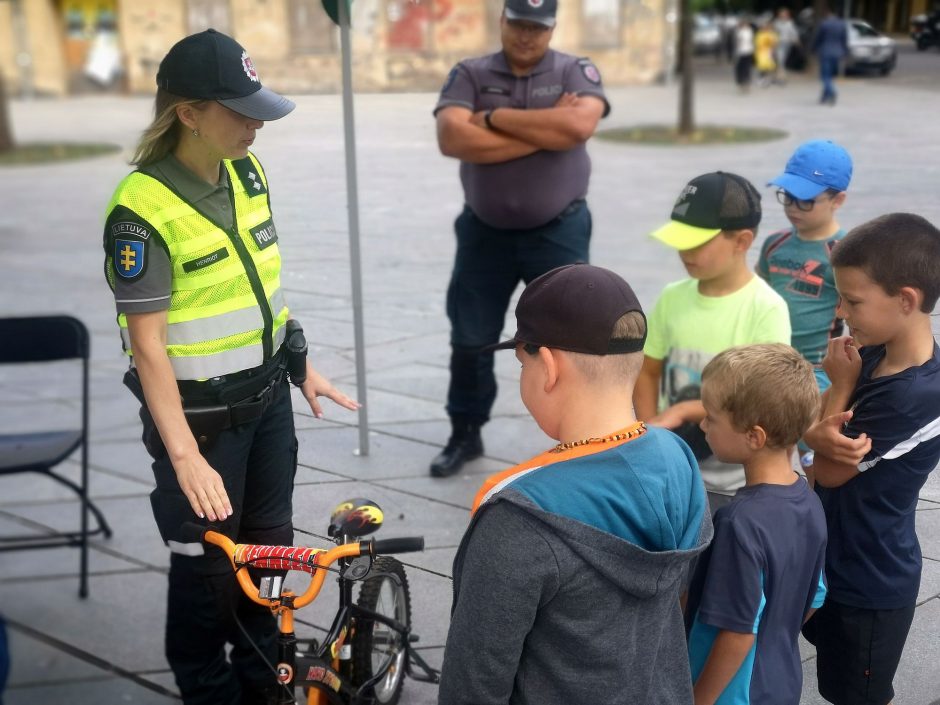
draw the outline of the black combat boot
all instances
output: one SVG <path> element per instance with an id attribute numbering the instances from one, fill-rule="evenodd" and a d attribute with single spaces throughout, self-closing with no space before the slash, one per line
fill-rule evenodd
<path id="1" fill-rule="evenodd" d="M 430 468 L 430 475 L 436 477 L 448 477 L 457 473 L 466 462 L 480 457 L 484 451 L 480 431 L 481 423 L 463 418 L 452 418 L 452 434 L 446 446 L 432 461 Z"/>

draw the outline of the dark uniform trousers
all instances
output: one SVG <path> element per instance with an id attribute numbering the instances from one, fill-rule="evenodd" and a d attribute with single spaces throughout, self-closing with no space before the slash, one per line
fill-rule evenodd
<path id="1" fill-rule="evenodd" d="M 544 225 L 532 229 L 512 230 L 493 228 L 482 221 L 466 206 L 455 222 L 457 249 L 454 268 L 447 295 L 447 312 L 452 326 L 451 339 L 452 350 L 447 410 L 451 418 L 460 418 L 475 424 L 486 423 L 497 392 L 492 352 L 482 352 L 481 348 L 498 342 L 512 294 L 519 282 L 528 283 L 542 274 L 562 265 L 587 261 L 592 227 L 591 215 L 584 200 L 576 200 L 558 216 Z"/>
<path id="2" fill-rule="evenodd" d="M 252 640 L 271 663 L 276 662 L 276 624 L 271 611 L 252 602 L 241 592 L 228 559 L 217 547 L 209 547 L 204 556 L 190 556 L 175 552 L 171 554 L 166 625 L 166 654 L 186 705 L 244 705 L 267 702 L 263 693 L 274 688 L 276 678 L 251 645 Z M 292 545 L 292 492 L 297 463 L 297 447 L 288 382 L 279 383 L 270 404 L 258 419 L 222 431 L 209 448 L 201 449 L 208 464 L 221 474 L 233 508 L 233 515 L 216 526 L 237 543 Z M 180 489 L 172 466 L 160 442 L 154 443 L 155 427 L 144 409 L 144 441 L 154 458 L 153 469 L 157 485 L 150 498 L 163 540 L 179 540 L 178 531 L 183 522 L 199 521 Z M 226 644 L 232 644 L 229 663 L 225 651 Z M 233 615 L 237 616 L 248 635 L 242 632 Z"/>

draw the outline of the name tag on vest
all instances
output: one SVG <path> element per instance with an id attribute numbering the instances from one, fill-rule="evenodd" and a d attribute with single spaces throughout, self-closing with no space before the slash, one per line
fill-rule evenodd
<path id="1" fill-rule="evenodd" d="M 182 266 L 183 270 L 188 273 L 210 266 L 228 257 L 229 254 L 226 248 L 222 248 L 195 260 L 184 262 Z"/>
<path id="2" fill-rule="evenodd" d="M 271 218 L 258 226 L 249 230 L 255 241 L 259 249 L 262 250 L 273 244 L 277 241 L 277 235 L 275 226 Z"/>

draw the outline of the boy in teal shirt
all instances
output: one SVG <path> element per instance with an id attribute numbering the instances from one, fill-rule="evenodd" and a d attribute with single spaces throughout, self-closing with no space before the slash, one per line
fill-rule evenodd
<path id="1" fill-rule="evenodd" d="M 634 401 L 637 418 L 670 429 L 686 441 L 700 462 L 712 456 L 699 425 L 705 415 L 700 396 L 701 374 L 706 364 L 717 354 L 736 345 L 772 342 L 790 344 L 791 329 L 786 303 L 766 282 L 755 276 L 746 263 L 746 254 L 753 241 L 761 218 L 760 195 L 751 183 L 736 174 L 716 172 L 696 177 L 683 189 L 673 208 L 671 221 L 651 235 L 676 250 L 691 277 L 666 286 L 649 316 L 643 366 L 635 388 Z M 725 502 L 745 483 L 743 467 L 712 461 L 699 464 L 713 510 Z"/>
<path id="2" fill-rule="evenodd" d="M 813 140 L 800 145 L 788 161 L 782 174 L 768 184 L 778 186 L 777 196 L 792 227 L 772 234 L 763 243 L 756 271 L 787 303 L 793 330 L 791 344 L 813 365 L 820 391 L 825 391 L 829 386 L 829 381 L 821 366 L 830 339 L 841 334 L 842 322 L 836 315 L 838 300 L 830 260 L 831 249 L 846 234 L 836 220 L 836 213 L 844 204 L 853 169 L 851 157 L 844 148 L 828 140 Z"/>

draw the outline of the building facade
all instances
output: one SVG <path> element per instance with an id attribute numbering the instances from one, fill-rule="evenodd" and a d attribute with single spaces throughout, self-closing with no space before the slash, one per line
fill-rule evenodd
<path id="1" fill-rule="evenodd" d="M 283 93 L 338 92 L 341 86 L 341 65 L 338 30 L 328 17 L 319 0 L 0 0 L 0 65 L 9 93 L 62 95 L 98 91 L 152 93 L 159 61 L 174 42 L 188 34 L 212 27 L 231 35 L 247 47 L 266 85 Z M 351 7 L 354 87 L 358 91 L 436 91 L 455 61 L 494 50 L 499 46 L 499 19 L 503 0 L 353 0 Z M 553 47 L 593 58 L 609 85 L 649 82 L 661 77 L 665 67 L 671 65 L 675 38 L 675 0 L 561 0 Z"/>

